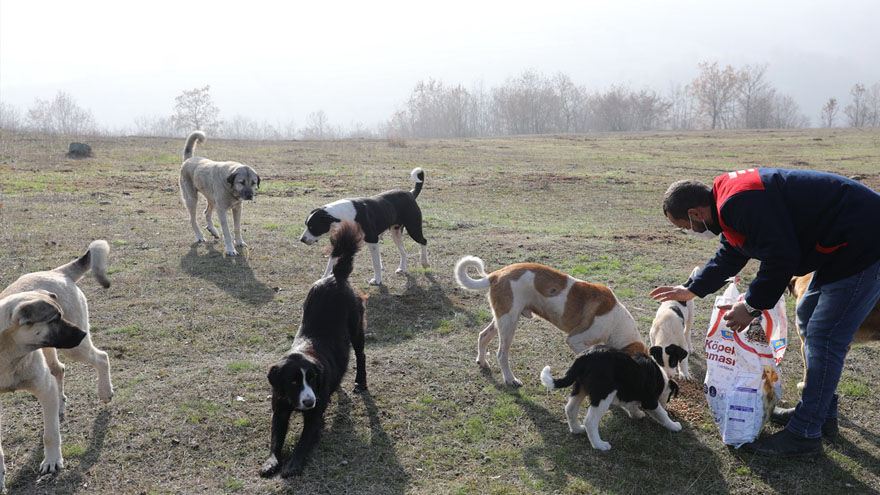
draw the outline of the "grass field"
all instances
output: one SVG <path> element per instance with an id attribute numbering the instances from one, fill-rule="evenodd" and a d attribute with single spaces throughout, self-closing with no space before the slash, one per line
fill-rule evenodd
<path id="1" fill-rule="evenodd" d="M 40 477 L 42 423 L 38 401 L 23 391 L 0 396 L 9 494 L 324 493 L 330 494 L 645 493 L 876 493 L 880 485 L 880 345 L 856 345 L 849 354 L 840 387 L 841 437 L 816 460 L 774 460 L 736 452 L 723 444 L 700 391 L 705 368 L 702 346 L 712 299 L 699 300 L 692 369 L 697 378 L 669 408 L 684 430 L 674 434 L 649 419 L 634 422 L 618 409 L 604 417 L 599 430 L 614 448 L 607 453 L 592 450 L 586 437 L 569 435 L 563 412 L 567 391 L 549 391 L 540 385 L 539 371 L 548 364 L 558 373 L 574 359 L 558 330 L 538 319 L 520 321 L 510 364 L 525 386 L 517 390 L 505 387 L 493 355 L 491 371 L 481 371 L 475 363 L 477 333 L 491 319 L 485 295 L 456 288 L 451 272 L 455 261 L 466 253 L 482 257 L 491 271 L 513 262 L 539 262 L 612 288 L 637 320 L 645 341 L 656 306 L 647 293 L 657 285 L 682 283 L 693 266 L 709 260 L 718 242 L 694 240 L 674 230 L 661 213 L 661 196 L 670 182 L 687 177 L 708 181 L 729 170 L 760 166 L 818 169 L 856 177 L 880 191 L 880 130 L 825 130 L 624 134 L 409 141 L 403 148 L 380 141 L 308 142 L 244 142 L 208 140 L 198 153 L 211 158 L 246 162 L 260 173 L 263 184 L 255 202 L 243 207 L 245 256 L 226 259 L 222 241 L 197 246 L 176 186 L 184 139 L 92 138 L 93 158 L 72 161 L 64 156 L 69 138 L 0 133 L 0 287 L 27 272 L 53 268 L 83 253 L 93 238 L 110 242 L 110 289 L 101 289 L 90 274 L 79 283 L 90 301 L 93 341 L 110 355 L 116 397 L 105 407 L 96 396 L 96 374 L 84 364 L 67 362 L 68 412 L 61 429 L 66 468 L 56 476 Z M 416 245 L 407 238 L 412 270 L 405 277 L 393 273 L 399 260 L 390 238 L 382 242 L 386 286 L 367 286 L 372 270 L 367 251 L 358 256 L 352 280 L 367 296 L 367 368 L 369 393 L 352 394 L 353 369 L 327 412 L 325 433 L 300 479 L 261 479 L 256 472 L 268 453 L 270 406 L 266 370 L 289 346 L 299 324 L 303 298 L 326 264 L 324 248 L 298 242 L 307 212 L 335 199 L 411 187 L 410 170 L 418 165 L 426 171 L 426 184 L 420 198 L 432 267 L 418 266 Z M 785 399 L 793 405 L 802 367 L 792 321 L 789 350 L 782 365 Z M 288 447 L 299 437 L 300 418 L 293 417 Z M 743 273 L 747 281 L 758 268 L 753 261 Z"/>

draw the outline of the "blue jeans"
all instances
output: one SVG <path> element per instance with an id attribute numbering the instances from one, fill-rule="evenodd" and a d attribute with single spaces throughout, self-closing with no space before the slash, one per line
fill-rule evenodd
<path id="1" fill-rule="evenodd" d="M 880 260 L 864 270 L 849 277 L 835 282 L 819 285 L 814 277 L 796 309 L 799 328 L 805 339 L 805 357 L 807 364 L 807 377 L 801 400 L 797 405 L 794 413 L 786 428 L 791 432 L 807 438 L 821 438 L 821 428 L 827 418 L 835 418 L 837 414 L 837 396 L 835 392 L 842 372 L 843 363 L 849 346 L 859 326 L 880 298 Z"/>

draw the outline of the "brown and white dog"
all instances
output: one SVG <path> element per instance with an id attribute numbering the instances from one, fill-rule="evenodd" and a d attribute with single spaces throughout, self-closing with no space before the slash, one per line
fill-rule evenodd
<path id="1" fill-rule="evenodd" d="M 505 383 L 519 387 L 523 383 L 515 377 L 509 368 L 509 351 L 519 316 L 531 318 L 533 314 L 546 320 L 567 334 L 565 341 L 576 354 L 596 344 L 606 344 L 631 354 L 638 353 L 647 354 L 647 349 L 643 343 L 633 318 L 608 287 L 583 281 L 543 265 L 532 263 L 516 263 L 486 275 L 482 259 L 466 255 L 455 264 L 455 277 L 460 286 L 469 290 L 489 289 L 489 300 L 494 318 L 479 335 L 477 363 L 484 368 L 490 367 L 486 357 L 488 345 L 496 333 L 501 336 L 497 355 Z M 481 278 L 475 279 L 467 273 L 473 267 Z"/>
<path id="2" fill-rule="evenodd" d="M 693 326 L 695 314 L 694 302 L 691 300 L 686 302 L 668 301 L 661 303 L 655 316 L 649 335 L 651 346 L 649 352 L 662 367 L 670 378 L 678 376 L 685 380 L 692 380 L 688 367 L 688 357 L 693 351 L 691 340 L 691 330 Z M 699 271 L 699 267 L 694 267 L 688 280 L 692 280 Z"/>
<path id="3" fill-rule="evenodd" d="M 880 302 L 878 302 L 859 327 L 856 332 L 852 342 L 854 344 L 880 340 Z M 813 273 L 802 276 L 796 276 L 792 278 L 789 284 L 789 289 L 799 305 L 810 284 Z M 798 324 L 798 333 L 801 343 L 801 356 L 804 367 L 803 380 L 797 384 L 798 390 L 802 390 L 805 385 L 807 370 L 807 363 L 805 358 L 804 337 L 802 332 Z M 797 326 L 797 318 L 795 320 Z"/>

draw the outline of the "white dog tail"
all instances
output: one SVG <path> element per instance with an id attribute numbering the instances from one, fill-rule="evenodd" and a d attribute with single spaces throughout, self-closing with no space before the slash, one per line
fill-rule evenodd
<path id="1" fill-rule="evenodd" d="M 421 167 L 414 168 L 411 173 L 411 177 L 415 183 L 414 187 L 411 191 L 414 198 L 417 198 L 422 189 L 424 183 L 425 175 L 423 170 Z"/>
<path id="2" fill-rule="evenodd" d="M 206 140 L 206 136 L 204 132 L 197 130 L 191 133 L 187 138 L 184 150 L 183 157 L 184 162 L 191 157 L 195 148 L 196 141 L 200 144 Z"/>
<path id="3" fill-rule="evenodd" d="M 90 269 L 91 269 L 95 277 L 104 288 L 108 288 L 111 284 L 106 274 L 106 270 L 109 252 L 109 244 L 104 240 L 95 240 L 89 246 L 88 250 L 76 260 L 55 269 L 57 271 L 63 274 L 76 282 Z"/>
<path id="4" fill-rule="evenodd" d="M 546 387 L 553 389 L 568 387 L 574 384 L 576 374 L 574 364 L 573 367 L 569 369 L 565 376 L 559 379 L 554 379 L 551 375 L 551 370 L 550 366 L 545 366 L 542 371 L 540 377 L 542 384 Z M 578 364 L 576 360 L 575 365 Z"/>
<path id="5" fill-rule="evenodd" d="M 484 266 L 483 262 L 480 258 L 473 256 L 465 256 L 458 261 L 455 266 L 454 272 L 456 280 L 461 287 L 470 290 L 481 290 L 490 287 L 490 282 Z M 480 277 L 479 279 L 472 278 L 468 273 L 468 269 L 474 267 Z"/>
<path id="6" fill-rule="evenodd" d="M 549 365 L 544 367 L 540 375 L 540 378 L 543 385 L 548 388 L 556 388 L 553 379 L 551 375 L 551 369 Z"/>

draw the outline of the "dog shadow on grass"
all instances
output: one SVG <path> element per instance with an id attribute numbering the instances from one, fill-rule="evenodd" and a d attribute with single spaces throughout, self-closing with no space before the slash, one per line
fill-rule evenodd
<path id="1" fill-rule="evenodd" d="M 362 487 L 365 492 L 402 494 L 406 492 L 409 476 L 400 463 L 392 440 L 383 427 L 380 412 L 368 390 L 350 395 L 340 388 L 334 396 L 336 403 L 331 426 L 324 434 L 320 442 L 310 456 L 302 476 L 288 479 L 285 483 L 285 492 L 290 493 L 350 493 L 355 487 Z M 355 404 L 361 400 L 369 424 L 368 434 L 361 433 L 364 427 L 362 411 Z"/>
<path id="2" fill-rule="evenodd" d="M 94 419 L 92 429 L 92 437 L 88 446 L 82 454 L 72 458 L 65 458 L 65 468 L 53 475 L 39 475 L 39 467 L 43 457 L 43 444 L 41 439 L 33 450 L 31 457 L 15 477 L 7 482 L 7 489 L 9 494 L 23 492 L 32 487 L 34 493 L 72 494 L 89 489 L 85 486 L 86 474 L 99 460 L 104 447 L 104 443 L 112 413 L 106 407 Z"/>
<path id="3" fill-rule="evenodd" d="M 274 290 L 256 279 L 245 254 L 233 257 L 226 257 L 223 252 L 215 249 L 214 243 L 204 243 L 200 245 L 206 248 L 206 253 L 200 253 L 199 244 L 193 243 L 186 255 L 181 258 L 180 265 L 183 271 L 191 275 L 212 283 L 235 298 L 253 306 L 262 306 L 273 300 L 275 294 Z"/>
<path id="4" fill-rule="evenodd" d="M 366 300 L 367 338 L 370 345 L 396 345 L 402 341 L 413 337 L 418 333 L 430 332 L 452 320 L 456 314 L 463 312 L 447 296 L 442 285 L 437 280 L 431 272 L 412 276 L 408 273 L 401 275 L 391 275 L 395 277 L 405 277 L 406 285 L 401 294 L 382 286 L 372 289 Z M 420 283 L 422 276 L 429 284 Z"/>

